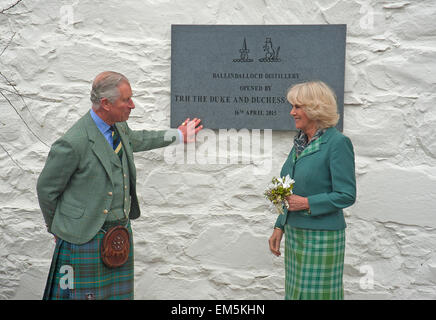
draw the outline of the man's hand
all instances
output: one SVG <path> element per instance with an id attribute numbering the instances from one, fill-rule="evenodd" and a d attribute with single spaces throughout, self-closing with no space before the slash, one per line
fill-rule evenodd
<path id="1" fill-rule="evenodd" d="M 279 256 L 281 255 L 280 248 L 280 243 L 283 235 L 283 231 L 281 229 L 277 228 L 275 228 L 272 235 L 269 239 L 269 244 L 270 250 L 274 255 Z"/>
<path id="2" fill-rule="evenodd" d="M 195 118 L 192 120 L 189 119 L 191 118 L 187 118 L 178 128 L 182 133 L 184 138 L 184 143 L 188 143 L 196 141 L 195 140 L 195 136 L 202 128 L 203 130 L 203 125 L 199 125 L 201 121 L 200 119 Z"/>

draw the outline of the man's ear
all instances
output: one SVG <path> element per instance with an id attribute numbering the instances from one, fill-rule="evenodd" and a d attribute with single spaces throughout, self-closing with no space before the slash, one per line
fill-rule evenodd
<path id="1" fill-rule="evenodd" d="M 101 108 L 102 108 L 107 111 L 110 111 L 110 109 L 112 105 L 112 104 L 107 98 L 103 98 L 100 100 L 100 104 Z"/>

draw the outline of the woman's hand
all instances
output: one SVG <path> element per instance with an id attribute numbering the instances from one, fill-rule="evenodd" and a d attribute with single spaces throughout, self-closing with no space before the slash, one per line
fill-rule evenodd
<path id="1" fill-rule="evenodd" d="M 288 210 L 291 211 L 307 210 L 310 209 L 308 200 L 307 198 L 296 195 L 293 194 L 293 195 L 286 197 L 289 207 Z"/>
<path id="2" fill-rule="evenodd" d="M 284 232 L 280 229 L 279 228 L 275 228 L 272 235 L 269 239 L 269 244 L 270 250 L 274 255 L 279 256 L 281 255 L 280 248 L 280 243 Z"/>

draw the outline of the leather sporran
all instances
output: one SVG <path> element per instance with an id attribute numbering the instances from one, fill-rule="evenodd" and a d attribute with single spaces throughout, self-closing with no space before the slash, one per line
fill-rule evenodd
<path id="1" fill-rule="evenodd" d="M 103 262 L 107 267 L 111 268 L 115 268 L 121 266 L 128 260 L 130 248 L 130 238 L 128 230 L 123 226 L 117 226 L 109 229 L 106 233 L 103 239 L 101 246 L 101 258 Z"/>

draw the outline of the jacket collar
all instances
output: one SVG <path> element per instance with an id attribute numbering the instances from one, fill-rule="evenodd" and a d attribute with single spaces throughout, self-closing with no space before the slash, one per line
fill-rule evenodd
<path id="1" fill-rule="evenodd" d="M 321 144 L 323 144 L 327 143 L 330 138 L 338 131 L 335 127 L 331 127 L 326 130 L 326 131 L 322 136 L 323 139 L 322 140 Z"/>
<path id="2" fill-rule="evenodd" d="M 294 147 L 292 151 L 291 155 L 294 162 L 297 161 L 302 158 L 315 153 L 319 151 L 322 147 L 323 144 L 327 143 L 331 136 L 334 135 L 337 130 L 335 127 L 329 127 L 320 138 L 314 141 L 308 146 L 303 151 L 297 159 L 296 156 L 296 152 Z"/>

